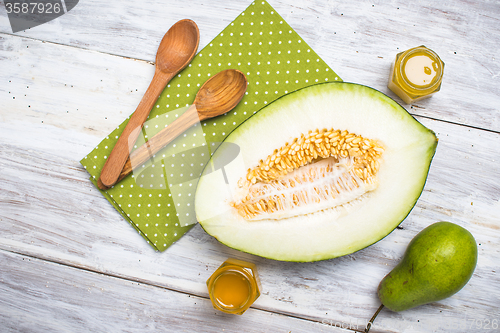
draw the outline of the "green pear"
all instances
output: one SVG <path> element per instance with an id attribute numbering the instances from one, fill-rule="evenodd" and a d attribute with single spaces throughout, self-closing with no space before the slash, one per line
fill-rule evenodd
<path id="1" fill-rule="evenodd" d="M 476 266 L 478 253 L 475 240 L 471 233 L 462 227 L 449 222 L 439 222 L 429 226 L 416 235 L 409 245 L 401 261 L 380 283 L 378 289 L 378 295 L 383 305 L 393 311 L 403 311 L 421 305 L 444 299 L 456 293 L 464 287 L 471 277 Z"/>

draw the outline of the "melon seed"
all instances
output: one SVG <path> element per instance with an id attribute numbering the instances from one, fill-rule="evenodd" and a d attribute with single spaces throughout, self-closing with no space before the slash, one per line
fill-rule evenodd
<path id="1" fill-rule="evenodd" d="M 317 129 L 293 139 L 292 144 L 286 143 L 253 168 L 248 169 L 246 176 L 238 181 L 238 186 L 246 190 L 242 198 L 231 203 L 246 220 L 256 220 L 266 218 L 282 218 L 335 207 L 345 204 L 362 196 L 376 187 L 376 175 L 380 166 L 379 161 L 384 150 L 381 144 L 375 140 L 365 138 L 345 130 L 324 129 L 320 131 Z M 310 208 L 303 208 L 309 204 Z"/>

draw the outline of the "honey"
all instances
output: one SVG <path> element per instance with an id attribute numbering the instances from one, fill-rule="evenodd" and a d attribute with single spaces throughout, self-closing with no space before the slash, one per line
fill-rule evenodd
<path id="1" fill-rule="evenodd" d="M 397 54 L 396 59 L 392 67 L 388 87 L 407 104 L 429 97 L 436 92 L 440 90 L 444 69 L 444 64 L 437 54 L 428 48 L 422 45 Z"/>
<path id="2" fill-rule="evenodd" d="M 260 283 L 255 264 L 235 259 L 228 259 L 215 271 L 207 281 L 207 285 L 211 301 L 215 309 L 228 313 L 241 315 L 251 306 L 260 295 Z"/>

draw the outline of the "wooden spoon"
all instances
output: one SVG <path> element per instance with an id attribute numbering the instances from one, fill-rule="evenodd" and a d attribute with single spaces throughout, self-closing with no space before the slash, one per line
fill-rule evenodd
<path id="1" fill-rule="evenodd" d="M 240 70 L 228 69 L 217 74 L 205 82 L 199 90 L 192 105 L 177 119 L 171 124 L 156 134 L 147 142 L 132 152 L 118 178 L 117 182 L 123 179 L 137 167 L 147 161 L 156 153 L 194 124 L 207 119 L 227 113 L 235 107 L 244 96 L 248 83 L 246 77 Z M 98 180 L 98 187 L 103 190 L 110 188 Z"/>
<path id="2" fill-rule="evenodd" d="M 156 63 L 154 76 L 147 90 L 114 147 L 103 168 L 100 175 L 99 182 L 107 186 L 113 185 L 117 180 L 129 154 L 129 142 L 135 142 L 140 132 L 136 128 L 140 129 L 147 118 L 154 104 L 170 80 L 190 63 L 197 51 L 200 37 L 198 27 L 194 21 L 186 19 L 177 22 L 169 29 L 162 39 L 156 55 Z"/>

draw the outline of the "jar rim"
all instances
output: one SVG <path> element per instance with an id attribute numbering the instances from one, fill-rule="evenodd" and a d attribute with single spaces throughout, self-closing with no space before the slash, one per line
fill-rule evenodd
<path id="1" fill-rule="evenodd" d="M 444 64 L 440 58 L 435 52 L 428 48 L 422 45 L 408 50 L 402 53 L 398 60 L 399 64 L 398 70 L 399 74 L 403 81 L 402 83 L 411 89 L 423 94 L 434 91 L 441 83 L 443 75 L 443 70 Z M 417 52 L 421 52 L 429 56 L 432 60 L 438 64 L 438 68 L 436 70 L 436 75 L 433 79 L 430 84 L 422 86 L 416 85 L 409 81 L 405 73 L 405 67 L 408 60 Z"/>
<path id="2" fill-rule="evenodd" d="M 211 285 L 210 295 L 213 295 L 213 300 L 218 306 L 222 308 L 226 311 L 233 312 L 237 312 L 245 308 L 251 302 L 253 294 L 255 293 L 252 287 L 251 278 L 248 273 L 244 270 L 237 269 L 230 267 L 225 267 L 215 278 L 212 282 Z M 229 307 L 225 304 L 220 301 L 215 295 L 214 291 L 218 280 L 223 276 L 228 274 L 236 274 L 242 276 L 247 284 L 248 288 L 248 294 L 247 298 L 240 306 L 236 307 Z"/>

